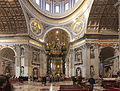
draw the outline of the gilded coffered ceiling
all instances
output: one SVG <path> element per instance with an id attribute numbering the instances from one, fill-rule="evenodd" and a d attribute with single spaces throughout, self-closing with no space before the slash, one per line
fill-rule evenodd
<path id="1" fill-rule="evenodd" d="M 118 9 L 119 8 L 115 7 L 115 3 L 116 4 L 118 0 L 94 0 L 94 2 L 92 6 L 92 7 L 89 17 L 87 29 L 87 32 L 92 32 L 108 34 L 118 34 Z"/>
<path id="2" fill-rule="evenodd" d="M 26 20 L 22 9 L 20 4 L 18 0 L 0 0 L 0 34 L 20 34 L 27 33 L 27 29 Z"/>

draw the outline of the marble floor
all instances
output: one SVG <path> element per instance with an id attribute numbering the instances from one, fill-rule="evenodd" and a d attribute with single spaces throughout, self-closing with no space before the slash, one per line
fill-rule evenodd
<path id="1" fill-rule="evenodd" d="M 72 81 L 65 81 L 61 82 L 57 82 L 51 83 L 47 83 L 45 87 L 41 82 L 30 82 L 18 83 L 14 83 L 13 85 L 15 89 L 15 91 L 58 91 L 60 87 L 60 85 L 72 85 Z M 94 91 L 103 91 L 103 88 L 96 84 L 95 83 Z"/>

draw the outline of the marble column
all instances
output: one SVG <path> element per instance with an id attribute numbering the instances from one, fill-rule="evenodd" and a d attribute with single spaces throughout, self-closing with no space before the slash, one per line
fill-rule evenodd
<path id="1" fill-rule="evenodd" d="M 1 57 L 0 59 L 0 74 L 3 74 L 3 66 L 2 68 L 3 65 L 3 61 Z"/>
<path id="2" fill-rule="evenodd" d="M 29 46 L 27 50 L 27 52 L 26 56 L 29 56 L 27 58 L 28 62 L 25 60 L 27 63 L 24 65 L 28 67 L 28 77 L 32 76 L 33 69 L 32 68 L 32 53 L 33 51 L 31 47 Z"/>
<path id="3" fill-rule="evenodd" d="M 71 76 L 69 77 L 74 76 L 74 63 L 75 55 L 74 57 L 75 53 L 74 55 L 74 49 L 70 49 L 70 57 L 69 61 L 70 59 L 69 64 L 70 62 L 69 66 L 70 64 L 69 68 L 70 72 L 69 70 L 69 76 Z"/>
<path id="4" fill-rule="evenodd" d="M 47 71 L 47 60 L 45 52 L 46 51 L 42 49 L 41 52 L 41 59 L 40 64 L 41 68 L 40 66 L 41 73 L 41 76 L 45 76 Z"/>
<path id="5" fill-rule="evenodd" d="M 30 50 L 30 47 L 28 45 L 24 45 L 24 49 L 25 47 L 24 52 L 24 76 L 28 76 L 29 63 L 29 60 L 31 63 L 32 58 Z"/>
<path id="6" fill-rule="evenodd" d="M 120 0 L 118 0 L 119 5 L 118 9 L 119 11 L 118 13 L 119 17 L 118 15 L 119 23 L 119 71 L 120 69 Z"/>
<path id="7" fill-rule="evenodd" d="M 93 43 L 95 44 L 87 43 L 87 47 L 85 48 L 87 48 L 86 53 L 86 77 L 90 77 L 91 75 L 91 70 L 90 69 L 93 65 L 93 71 L 92 72 L 94 77 L 98 77 L 99 75 L 99 57 L 98 48 L 97 44 Z M 93 46 L 94 53 L 93 54 L 95 55 L 91 55 L 91 48 L 90 50 L 91 46 Z M 91 57 L 92 56 L 94 57 Z"/>
<path id="8" fill-rule="evenodd" d="M 20 55 L 20 45 L 17 45 L 16 48 L 16 50 L 15 50 L 17 54 L 15 57 L 15 73 L 16 77 L 19 77 L 20 75 L 20 66 L 21 62 Z"/>
<path id="9" fill-rule="evenodd" d="M 94 69 L 95 73 L 94 77 L 99 77 L 99 60 L 100 62 L 99 58 L 98 45 L 95 45 L 94 54 L 95 52 L 94 65 Z"/>
<path id="10" fill-rule="evenodd" d="M 86 77 L 86 60 L 87 62 L 86 57 L 86 53 L 87 55 L 86 50 L 86 45 L 83 45 L 82 48 L 82 59 L 81 60 L 83 61 L 82 70 L 82 77 Z"/>
<path id="11" fill-rule="evenodd" d="M 91 65 L 90 56 L 90 45 L 88 44 L 86 44 L 86 76 L 87 78 L 90 77 L 90 63 Z"/>
<path id="12" fill-rule="evenodd" d="M 118 19 L 119 23 L 118 27 L 119 35 L 119 71 L 120 69 L 120 0 L 118 0 L 118 2 L 114 5 L 117 9 L 118 7 Z"/>

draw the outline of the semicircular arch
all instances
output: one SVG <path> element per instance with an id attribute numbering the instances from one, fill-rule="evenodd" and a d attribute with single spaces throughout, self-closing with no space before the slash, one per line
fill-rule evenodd
<path id="1" fill-rule="evenodd" d="M 43 37 L 43 41 L 45 41 L 45 37 L 47 34 L 49 32 L 55 29 L 59 29 L 63 30 L 68 34 L 70 38 L 70 42 L 72 42 L 73 41 L 72 36 L 68 30 L 62 27 L 53 27 L 49 29 L 45 32 L 45 33 Z"/>

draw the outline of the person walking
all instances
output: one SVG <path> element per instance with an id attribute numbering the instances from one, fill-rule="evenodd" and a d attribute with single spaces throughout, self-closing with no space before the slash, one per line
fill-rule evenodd
<path id="1" fill-rule="evenodd" d="M 90 84 L 90 91 L 93 91 L 94 86 L 95 82 L 95 80 L 92 76 L 91 79 L 90 77 L 88 81 Z"/>

